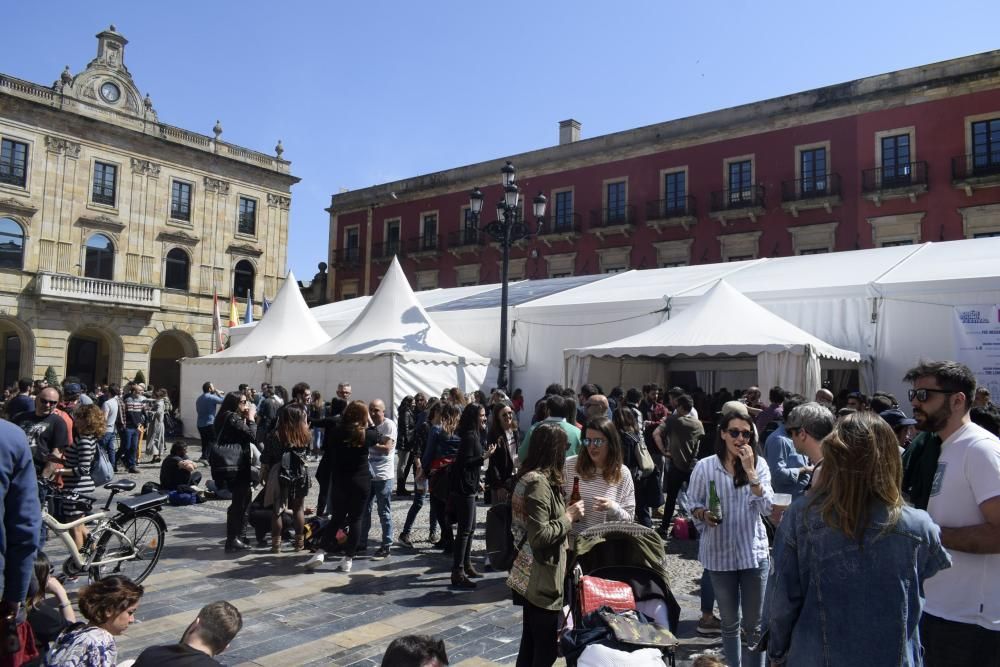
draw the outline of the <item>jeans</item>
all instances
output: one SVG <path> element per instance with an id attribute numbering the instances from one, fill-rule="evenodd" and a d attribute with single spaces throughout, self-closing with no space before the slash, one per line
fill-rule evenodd
<path id="1" fill-rule="evenodd" d="M 317 454 L 321 453 L 323 449 L 323 442 L 325 429 L 321 428 L 313 428 L 312 430 L 313 438 L 312 453 Z"/>
<path id="2" fill-rule="evenodd" d="M 741 625 L 748 644 L 757 644 L 761 631 L 761 619 L 765 587 L 770 564 L 767 559 L 761 559 L 757 568 L 732 571 L 711 571 L 710 574 L 719 606 L 724 654 L 729 667 L 764 667 L 765 654 L 751 651 L 745 645 L 741 646 Z"/>
<path id="3" fill-rule="evenodd" d="M 99 445 L 105 452 L 113 469 L 115 469 L 116 461 L 116 450 L 118 446 L 118 437 L 116 432 L 112 431 L 105 434 L 99 442 Z"/>
<path id="4" fill-rule="evenodd" d="M 400 451 L 397 457 L 396 473 L 397 477 L 397 489 L 404 492 L 407 478 L 413 466 L 413 452 L 409 450 Z"/>
<path id="5" fill-rule="evenodd" d="M 1000 631 L 992 631 L 977 625 L 950 621 L 924 613 L 920 621 L 920 637 L 924 652 L 924 663 L 926 667 L 1000 667 Z"/>
<path id="6" fill-rule="evenodd" d="M 715 601 L 716 597 L 712 583 L 712 579 L 708 571 L 704 570 L 700 583 L 700 609 L 703 614 L 708 615 L 714 612 Z"/>
<path id="7" fill-rule="evenodd" d="M 211 450 L 216 441 L 215 429 L 214 425 L 208 425 L 210 426 L 198 427 L 198 431 L 201 438 L 201 446 L 202 448 L 200 460 L 208 461 Z"/>
<path id="8" fill-rule="evenodd" d="M 367 504 L 367 496 L 371 486 L 371 480 L 367 476 L 356 478 L 342 478 L 330 479 L 330 520 L 321 536 L 320 547 L 323 551 L 332 552 L 338 548 L 336 537 L 338 530 L 344 526 L 347 530 L 347 538 L 343 548 L 343 555 L 354 558 L 361 536 L 364 510 Z"/>
<path id="9" fill-rule="evenodd" d="M 458 530 L 457 539 L 453 552 L 453 569 L 457 570 L 464 564 L 471 564 L 471 554 L 472 540 L 476 522 L 476 500 L 474 495 L 470 496 L 452 494 L 452 501 L 456 511 L 458 519 L 457 526 Z"/>
<path id="10" fill-rule="evenodd" d="M 377 502 L 377 509 L 381 526 L 382 534 L 381 546 L 388 548 L 393 544 L 393 527 L 391 509 L 391 501 L 393 486 L 393 480 L 373 480 L 370 485 L 370 489 L 362 519 L 361 540 L 361 548 L 366 548 L 371 525 L 371 510 L 373 502 Z"/>
<path id="11" fill-rule="evenodd" d="M 525 601 L 523 608 L 523 615 L 522 634 L 516 663 L 516 667 L 552 667 L 557 657 L 557 640 L 561 612 L 557 610 L 544 610 Z"/>
<path id="12" fill-rule="evenodd" d="M 227 541 L 231 541 L 237 538 L 241 539 L 246 531 L 248 520 L 248 511 L 251 501 L 252 493 L 249 479 L 237 480 L 229 482 L 228 487 L 232 493 L 231 503 L 227 511 Z"/>
<path id="13" fill-rule="evenodd" d="M 451 523 L 451 519 L 448 515 L 446 503 L 431 496 L 430 500 L 431 508 L 431 516 L 436 518 L 441 530 L 441 541 L 443 546 L 447 549 L 451 549 L 454 543 L 454 538 Z"/>
<path id="14" fill-rule="evenodd" d="M 137 465 L 137 461 L 139 437 L 139 431 L 135 428 L 125 428 L 125 440 L 122 446 L 125 462 L 124 460 L 125 467 L 130 470 L 135 469 Z"/>
<path id="15" fill-rule="evenodd" d="M 690 479 L 691 471 L 683 471 L 675 465 L 671 465 L 666 473 L 666 497 L 663 514 L 662 525 L 663 529 L 669 530 L 676 503 L 677 498 L 682 488 Z"/>
<path id="16" fill-rule="evenodd" d="M 416 485 L 412 502 L 407 514 L 403 529 L 402 534 L 409 534 L 417 516 L 422 508 L 425 501 L 428 497 L 426 490 L 427 486 L 426 482 L 421 482 Z M 430 530 L 432 534 L 436 531 L 437 523 L 436 514 L 433 503 L 431 503 L 430 512 Z"/>

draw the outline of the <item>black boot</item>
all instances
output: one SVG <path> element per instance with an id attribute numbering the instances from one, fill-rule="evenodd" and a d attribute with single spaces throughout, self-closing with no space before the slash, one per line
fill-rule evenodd
<path id="1" fill-rule="evenodd" d="M 452 570 L 451 581 L 452 586 L 461 589 L 469 590 L 477 588 L 477 584 L 469 579 L 460 567 L 459 569 Z"/>
<path id="2" fill-rule="evenodd" d="M 225 553 L 235 553 L 251 549 L 248 545 L 238 538 L 232 538 L 226 540 L 225 549 Z"/>
<path id="3" fill-rule="evenodd" d="M 477 571 L 474 567 L 471 562 L 467 560 L 464 564 L 464 572 L 467 577 L 472 578 L 480 578 L 484 575 Z"/>

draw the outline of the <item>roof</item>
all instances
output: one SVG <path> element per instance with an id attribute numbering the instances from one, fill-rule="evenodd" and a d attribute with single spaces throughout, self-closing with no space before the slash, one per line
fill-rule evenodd
<path id="1" fill-rule="evenodd" d="M 762 353 L 789 351 L 803 353 L 808 345 L 821 357 L 849 361 L 860 361 L 859 353 L 832 346 L 781 318 L 734 289 L 726 280 L 720 279 L 702 298 L 678 315 L 638 334 L 599 345 L 565 351 L 565 356 L 627 357 L 694 356 L 755 356 Z"/>

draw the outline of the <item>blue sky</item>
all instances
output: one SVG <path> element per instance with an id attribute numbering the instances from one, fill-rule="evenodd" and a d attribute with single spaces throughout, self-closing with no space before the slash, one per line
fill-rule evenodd
<path id="1" fill-rule="evenodd" d="M 140 90 L 151 95 L 161 121 L 209 135 L 216 119 L 222 120 L 224 140 L 270 153 L 280 137 L 300 183 L 293 188 L 288 265 L 300 279 L 310 279 L 326 256 L 329 197 L 334 193 L 553 145 L 558 141 L 558 121 L 571 117 L 581 121 L 585 138 L 903 68 L 1000 48 L 997 29 L 1000 3 L 987 1 L 836 2 L 728 1 L 520 2 L 257 1 L 153 3 L 111 0 L 98 3 L 39 1 L 7 5 L 1 72 L 46 85 L 57 79 L 65 64 L 78 73 L 96 53 L 95 34 L 112 23 L 130 40 L 125 60 Z"/>

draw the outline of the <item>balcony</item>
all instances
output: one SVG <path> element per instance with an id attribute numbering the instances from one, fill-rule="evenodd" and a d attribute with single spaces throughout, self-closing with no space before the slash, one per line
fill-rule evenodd
<path id="1" fill-rule="evenodd" d="M 697 222 L 696 204 L 694 196 L 688 196 L 657 200 L 647 201 L 646 222 L 647 226 L 658 231 L 671 226 L 682 226 L 686 232 Z"/>
<path id="2" fill-rule="evenodd" d="M 348 269 L 360 267 L 362 260 L 361 248 L 352 246 L 344 248 L 338 248 L 334 250 L 333 262 L 333 268 L 340 269 Z"/>
<path id="3" fill-rule="evenodd" d="M 407 239 L 403 247 L 403 251 L 408 258 L 418 261 L 435 257 L 439 254 L 442 249 L 441 237 L 437 234 L 424 234 L 420 236 Z"/>
<path id="4" fill-rule="evenodd" d="M 550 247 L 555 242 L 565 240 L 576 240 L 582 232 L 582 222 L 580 213 L 560 211 L 547 219 L 536 235 L 538 239 Z"/>
<path id="5" fill-rule="evenodd" d="M 841 204 L 841 183 L 839 174 L 831 173 L 822 175 L 782 182 L 782 208 L 794 217 L 798 217 L 798 211 L 823 208 L 828 213 L 832 213 L 832 208 Z"/>
<path id="6" fill-rule="evenodd" d="M 374 244 L 372 250 L 372 258 L 373 262 L 390 262 L 393 257 L 404 258 L 402 244 L 398 239 L 385 242 Z"/>
<path id="7" fill-rule="evenodd" d="M 483 244 L 488 240 L 488 234 L 476 227 L 467 227 L 456 231 L 450 232 L 448 236 L 447 251 L 457 257 L 462 254 L 478 252 Z"/>
<path id="8" fill-rule="evenodd" d="M 37 279 L 37 295 L 44 301 L 70 303 L 84 303 L 92 305 L 101 305 L 113 308 L 122 308 L 151 311 L 159 310 L 161 306 L 161 290 L 155 287 L 61 274 L 39 273 Z"/>
<path id="9" fill-rule="evenodd" d="M 978 188 L 993 187 L 1000 185 L 1000 152 L 991 152 L 965 155 L 952 158 L 952 181 L 954 186 L 963 189 L 967 196 L 972 196 L 974 190 Z"/>
<path id="10" fill-rule="evenodd" d="M 711 192 L 710 215 L 721 222 L 724 226 L 734 220 L 749 218 L 754 223 L 765 211 L 765 187 L 759 184 Z"/>
<path id="11" fill-rule="evenodd" d="M 862 193 L 864 198 L 874 202 L 879 207 L 882 201 L 889 199 L 908 198 L 911 202 L 915 202 L 918 195 L 928 191 L 927 162 L 915 162 L 901 163 L 864 170 L 862 174 Z"/>
<path id="12" fill-rule="evenodd" d="M 600 239 L 607 235 L 620 234 L 628 235 L 637 221 L 636 208 L 633 204 L 618 207 L 594 209 L 590 210 L 590 223 L 588 232 L 595 235 Z"/>

